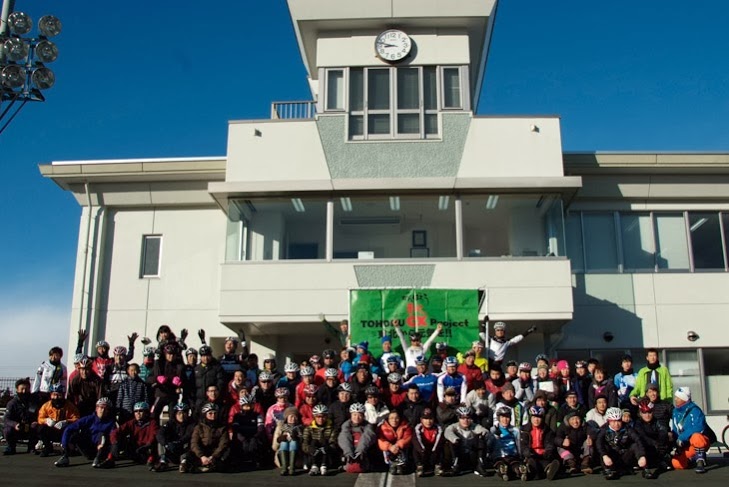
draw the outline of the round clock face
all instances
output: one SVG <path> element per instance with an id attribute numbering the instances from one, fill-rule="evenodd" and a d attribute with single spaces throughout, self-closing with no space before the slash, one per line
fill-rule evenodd
<path id="1" fill-rule="evenodd" d="M 375 49 L 378 56 L 385 61 L 395 62 L 404 59 L 410 53 L 412 46 L 412 41 L 407 34 L 399 30 L 392 29 L 383 32 L 377 36 L 375 44 Z"/>

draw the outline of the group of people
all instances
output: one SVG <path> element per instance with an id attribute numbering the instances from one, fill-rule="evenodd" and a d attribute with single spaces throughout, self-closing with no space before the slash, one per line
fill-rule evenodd
<path id="1" fill-rule="evenodd" d="M 507 349 L 525 337 L 505 338 L 506 324 L 495 323 L 493 336 L 474 341 L 470 350 L 453 350 L 444 342 L 436 342 L 441 325 L 424 341 L 421 333 L 413 329 L 406 338 L 397 319 L 393 324 L 403 350 L 394 350 L 390 336 L 381 337 L 382 355 L 372 356 L 367 342 L 326 350 L 300 363 L 288 362 L 280 371 L 274 355 L 264 356 L 261 369 L 256 354 L 248 353 L 244 335 L 226 338 L 222 355 L 215 359 L 202 329 L 198 333 L 202 346 L 197 350 L 186 345 L 186 329 L 177 337 L 166 324 L 158 329 L 157 346 L 145 346 L 142 364 L 132 362 L 137 334 L 128 337 L 128 348 L 98 340 L 94 357 L 81 354 L 88 335 L 80 331 L 73 370 L 68 377 L 60 348 L 52 347 L 33 380 L 17 380 L 15 397 L 8 405 L 4 425 L 5 455 L 15 454 L 18 440 L 27 439 L 30 450 L 45 458 L 54 453 L 54 443 L 60 443 L 63 452 L 54 465 L 65 468 L 75 452 L 88 457 L 95 468 L 112 468 L 119 459 L 128 458 L 158 472 L 176 467 L 182 473 L 277 466 L 281 475 L 326 475 L 335 470 L 353 473 L 386 470 L 395 475 L 413 471 L 418 475 L 455 476 L 469 471 L 483 476 L 494 473 L 505 480 L 553 479 L 560 475 L 591 474 L 599 467 L 608 480 L 639 469 L 646 478 L 655 478 L 661 470 L 694 468 L 699 473 L 705 472 L 707 449 L 715 438 L 688 387 L 674 387 L 656 349 L 646 351 L 647 366 L 634 373 L 631 356 L 623 356 L 620 372 L 611 378 L 596 359 L 570 363 L 539 354 L 533 363 L 504 361 Z M 336 333 L 347 339 L 345 322 Z M 160 421 L 165 408 L 169 417 L 163 425 Z"/>

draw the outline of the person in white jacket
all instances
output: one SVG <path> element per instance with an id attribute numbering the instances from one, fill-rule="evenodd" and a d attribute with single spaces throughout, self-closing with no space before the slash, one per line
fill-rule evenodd
<path id="1" fill-rule="evenodd" d="M 414 330 L 410 332 L 410 341 L 409 346 L 400 327 L 400 321 L 396 318 L 392 323 L 403 347 L 405 356 L 406 366 L 406 373 L 408 376 L 417 374 L 416 365 L 416 358 L 420 356 L 426 356 L 431 346 L 444 326 L 438 322 L 436 329 L 425 342 L 424 344 L 421 343 L 422 337 L 422 333 Z"/>
<path id="2" fill-rule="evenodd" d="M 494 367 L 500 367 L 504 359 L 507 352 L 510 347 L 519 343 L 527 336 L 535 331 L 536 331 L 536 326 L 532 326 L 525 332 L 510 339 L 506 339 L 506 323 L 499 321 L 493 325 L 494 335 L 490 337 L 489 344 L 489 359 Z"/>
<path id="3" fill-rule="evenodd" d="M 64 351 L 59 347 L 52 347 L 49 352 L 49 359 L 42 362 L 37 370 L 30 393 L 36 393 L 40 392 L 39 396 L 42 402 L 46 402 L 50 397 L 49 387 L 54 384 L 60 384 L 66 391 L 67 383 L 67 368 L 60 362 Z"/>

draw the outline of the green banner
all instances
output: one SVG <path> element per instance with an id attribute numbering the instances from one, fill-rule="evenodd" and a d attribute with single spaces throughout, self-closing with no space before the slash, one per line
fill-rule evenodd
<path id="1" fill-rule="evenodd" d="M 381 290 L 350 290 L 350 338 L 353 345 L 368 340 L 370 354 L 376 358 L 382 354 L 381 339 L 382 335 L 389 335 L 392 339 L 393 351 L 403 354 L 403 349 L 392 325 L 392 320 L 399 319 L 403 334 L 407 338 L 410 331 L 416 330 L 423 333 L 423 343 L 435 330 L 438 323 L 443 323 L 443 328 L 436 341 L 447 341 L 449 355 L 468 350 L 474 340 L 478 339 L 479 327 L 478 319 L 479 299 L 479 290 L 409 289 L 385 289 Z M 434 343 L 428 354 L 429 357 L 434 351 Z"/>

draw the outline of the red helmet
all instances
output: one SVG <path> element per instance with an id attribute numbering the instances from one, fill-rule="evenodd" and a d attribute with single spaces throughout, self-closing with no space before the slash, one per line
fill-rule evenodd
<path id="1" fill-rule="evenodd" d="M 639 409 L 640 413 L 646 413 L 653 412 L 654 404 L 651 402 L 646 398 L 645 398 L 639 402 Z"/>

